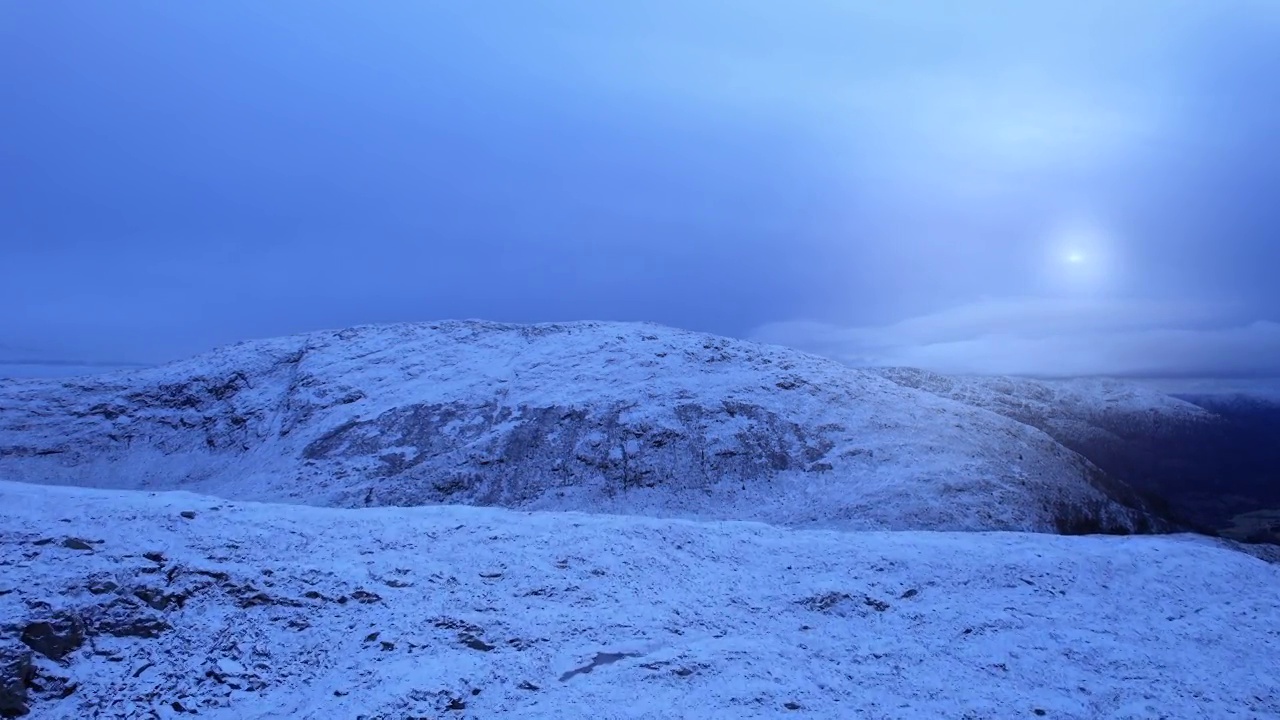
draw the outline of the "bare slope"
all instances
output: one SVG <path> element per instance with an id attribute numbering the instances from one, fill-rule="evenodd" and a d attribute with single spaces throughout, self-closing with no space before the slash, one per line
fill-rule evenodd
<path id="1" fill-rule="evenodd" d="M 1152 518 L 1114 501 L 1120 495 L 1095 468 L 1039 430 L 988 410 L 799 352 L 649 325 L 586 323 L 532 326 L 451 322 L 369 327 L 242 343 L 166 367 L 82 379 L 0 381 L 0 475 L 15 480 L 125 488 L 190 489 L 226 497 L 338 506 L 449 503 L 738 519 L 875 529 L 1146 530 Z"/>
<path id="2" fill-rule="evenodd" d="M 1085 719 L 1107 717 L 1280 718 L 1280 569 L 1194 536 L 1067 538 L 1040 534 L 793 531 L 754 523 L 713 523 L 462 507 L 341 509 L 235 503 L 182 493 L 152 494 L 0 483 L 0 703 L 30 706 L 32 718 L 145 717 L 262 718 L 406 717 L 619 718 L 720 717 L 892 718 L 965 717 Z"/>

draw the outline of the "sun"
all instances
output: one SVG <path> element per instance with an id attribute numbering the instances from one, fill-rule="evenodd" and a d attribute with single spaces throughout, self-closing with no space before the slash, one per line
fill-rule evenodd
<path id="1" fill-rule="evenodd" d="M 1106 292 L 1116 290 L 1117 237 L 1094 218 L 1070 218 L 1051 225 L 1044 236 L 1045 250 L 1043 270 L 1046 290 L 1073 294 Z"/>

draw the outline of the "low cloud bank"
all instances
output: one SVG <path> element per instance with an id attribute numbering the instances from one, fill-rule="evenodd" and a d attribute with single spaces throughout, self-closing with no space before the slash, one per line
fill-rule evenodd
<path id="1" fill-rule="evenodd" d="M 1234 322 L 1222 308 L 1150 302 L 1029 298 L 984 301 L 877 327 L 845 327 L 809 321 L 777 322 L 758 327 L 749 335 L 753 340 L 798 348 L 857 366 L 909 366 L 956 374 L 1006 374 L 1044 377 L 1109 376 L 1165 377 L 1280 377 L 1280 323 L 1269 321 Z"/>

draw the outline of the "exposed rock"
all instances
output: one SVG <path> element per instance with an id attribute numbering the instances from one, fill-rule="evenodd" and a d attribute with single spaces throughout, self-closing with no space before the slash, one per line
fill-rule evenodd
<path id="1" fill-rule="evenodd" d="M 891 606 L 889 603 L 869 596 L 864 596 L 864 604 L 879 612 L 887 611 Z"/>
<path id="2" fill-rule="evenodd" d="M 91 580 L 87 586 L 87 588 L 91 594 L 100 595 L 112 593 L 118 590 L 119 586 L 115 581 L 104 578 L 97 578 Z"/>
<path id="3" fill-rule="evenodd" d="M 800 600 L 799 604 L 813 611 L 838 615 L 844 615 L 854 612 L 853 608 L 859 605 L 878 612 L 884 612 L 891 608 L 890 603 L 864 594 L 857 603 L 851 594 L 840 592 L 830 592 Z"/>
<path id="4" fill-rule="evenodd" d="M 95 632 L 120 637 L 132 637 L 148 639 L 159 637 L 163 633 L 171 628 L 170 624 L 161 618 L 153 617 L 137 617 L 133 618 L 109 618 L 99 621 L 94 627 Z"/>
<path id="5" fill-rule="evenodd" d="M 807 608 L 819 612 L 824 612 L 834 607 L 840 603 L 850 600 L 851 596 L 846 593 L 834 592 L 830 592 L 801 600 L 800 603 Z"/>
<path id="6" fill-rule="evenodd" d="M 0 645 L 0 717 L 12 718 L 28 714 L 28 689 L 30 682 L 34 679 L 35 671 L 30 650 L 8 643 Z"/>
<path id="7" fill-rule="evenodd" d="M 44 672 L 36 674 L 28 683 L 30 690 L 41 699 L 63 699 L 73 694 L 78 688 L 77 683 L 65 676 Z"/>
<path id="8" fill-rule="evenodd" d="M 33 650 L 53 660 L 60 660 L 83 645 L 85 640 L 85 627 L 83 621 L 77 616 L 67 613 L 60 613 L 47 620 L 30 623 L 22 630 L 21 641 Z"/>
<path id="9" fill-rule="evenodd" d="M 186 599 L 186 595 L 182 593 L 168 593 L 159 589 L 147 587 L 142 587 L 135 590 L 133 595 L 153 609 L 162 611 L 174 607 L 181 607 Z"/>
<path id="10" fill-rule="evenodd" d="M 238 584 L 227 581 L 220 586 L 225 593 L 236 599 L 237 605 L 242 608 L 265 606 L 300 607 L 304 605 L 302 601 L 292 598 L 270 593 L 248 583 L 244 584 Z M 340 597 L 339 602 L 344 601 Z"/>
<path id="11" fill-rule="evenodd" d="M 433 620 L 433 625 L 438 628 L 444 629 L 457 630 L 474 634 L 478 634 L 483 633 L 483 628 L 463 620 L 450 617 L 438 617 Z"/>
<path id="12" fill-rule="evenodd" d="M 490 644 L 478 637 L 468 633 L 461 633 L 458 640 L 464 645 L 472 649 L 484 652 L 488 652 L 494 650 L 496 646 Z"/>

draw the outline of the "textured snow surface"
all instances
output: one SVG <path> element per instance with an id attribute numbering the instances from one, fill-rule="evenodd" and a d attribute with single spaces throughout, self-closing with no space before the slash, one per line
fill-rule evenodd
<path id="1" fill-rule="evenodd" d="M 699 518 L 760 520 L 779 524 L 867 529 L 1019 530 L 1054 531 L 1066 516 L 1086 516 L 1091 526 L 1141 530 L 1147 518 L 1112 501 L 1117 496 L 1088 462 L 1033 426 L 978 405 L 796 351 L 644 324 L 583 323 L 525 326 L 472 321 L 364 327 L 244 343 L 161 368 L 67 380 L 0 380 L 0 474 L 11 480 L 139 489 L 185 489 L 231 498 L 345 507 L 444 503 Z"/>
<path id="2" fill-rule="evenodd" d="M 31 623 L 77 618 L 86 639 L 58 661 L 36 658 L 37 679 L 48 692 L 33 699 L 32 718 L 138 717 L 297 718 L 577 718 L 1271 718 L 1280 716 L 1280 568 L 1194 537 L 1068 537 L 1014 533 L 846 532 L 784 529 L 756 523 L 687 521 L 463 507 L 341 509 L 231 502 L 182 492 L 148 493 L 0 483 L 0 618 L 7 646 Z M 62 700 L 53 689 L 73 684 L 76 688 Z"/>

